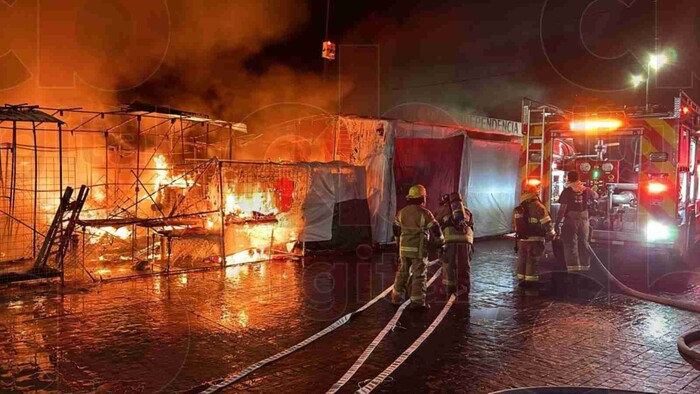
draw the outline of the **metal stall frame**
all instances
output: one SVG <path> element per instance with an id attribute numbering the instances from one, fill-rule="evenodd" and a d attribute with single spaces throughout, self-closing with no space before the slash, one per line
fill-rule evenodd
<path id="1" fill-rule="evenodd" d="M 9 212 L 0 212 L 3 216 L 7 216 L 9 221 L 17 221 L 14 212 L 17 175 L 17 143 L 18 133 L 30 131 L 33 137 L 34 165 L 35 182 L 34 191 L 34 218 L 31 224 L 19 221 L 20 225 L 29 228 L 32 232 L 32 255 L 35 256 L 39 241 L 37 235 L 44 236 L 37 229 L 36 219 L 38 158 L 37 132 L 57 132 L 58 175 L 59 195 L 64 189 L 64 133 L 96 133 L 105 137 L 105 183 L 90 186 L 105 186 L 106 210 L 116 205 L 107 218 L 116 218 L 133 207 L 137 218 L 140 188 L 144 188 L 141 178 L 145 170 L 152 170 L 149 165 L 166 139 L 172 141 L 172 136 L 176 133 L 180 138 L 182 156 L 180 162 L 185 163 L 187 159 L 185 149 L 185 131 L 198 127 L 204 128 L 204 132 L 191 137 L 194 152 L 200 144 L 198 140 L 203 139 L 208 153 L 211 134 L 222 129 L 228 129 L 228 138 L 213 143 L 228 147 L 228 156 L 232 158 L 235 137 L 237 133 L 247 133 L 247 128 L 245 124 L 214 119 L 202 114 L 165 107 L 161 107 L 135 102 L 115 110 L 105 111 L 92 111 L 79 108 L 55 108 L 24 104 L 0 106 L 0 130 L 11 130 L 12 140 L 8 147 L 0 147 L 12 154 L 12 168 L 10 174 L 9 196 L 0 196 L 0 198 L 9 198 Z M 120 208 L 110 194 L 109 171 L 110 135 L 119 137 L 134 133 L 122 129 L 133 121 L 137 121 L 136 144 L 135 149 L 137 156 L 135 168 L 128 168 L 135 177 L 130 189 L 134 191 L 133 205 Z M 141 156 L 141 140 L 143 136 L 154 136 L 161 139 L 142 169 Z M 64 128 L 68 117 L 89 117 L 71 129 Z M 95 119 L 111 118 L 114 122 L 108 127 L 95 126 Z M 132 260 L 138 247 L 136 232 L 132 230 Z M 141 128 L 144 119 L 153 120 L 154 125 L 146 129 Z M 158 127 L 170 123 L 168 130 L 164 133 L 159 133 Z M 173 126 L 179 121 L 178 131 Z M 23 122 L 32 126 L 22 126 Z M 11 121 L 11 125 L 2 124 Z M 117 190 L 119 184 L 115 183 Z"/>

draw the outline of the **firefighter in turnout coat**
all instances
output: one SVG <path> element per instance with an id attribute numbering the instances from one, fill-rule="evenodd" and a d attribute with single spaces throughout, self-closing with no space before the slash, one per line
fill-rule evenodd
<path id="1" fill-rule="evenodd" d="M 460 193 L 444 194 L 440 201 L 440 207 L 436 213 L 436 217 L 442 229 L 445 239 L 445 246 L 440 258 L 443 269 L 443 282 L 446 294 L 468 295 L 470 291 L 470 266 L 473 249 L 474 238 L 472 213 L 465 207 Z"/>
<path id="2" fill-rule="evenodd" d="M 415 185 L 410 188 L 407 198 L 409 204 L 397 213 L 393 229 L 399 248 L 400 265 L 397 271 L 391 297 L 392 304 L 401 304 L 406 298 L 406 292 L 410 293 L 411 308 L 427 308 L 426 302 L 427 282 L 427 259 L 429 245 L 440 248 L 444 243 L 443 235 L 439 225 L 430 211 L 425 208 L 425 204 L 427 193 L 425 188 L 421 185 Z M 410 292 L 408 287 L 410 278 L 411 280 Z"/>
<path id="3" fill-rule="evenodd" d="M 560 209 L 557 216 L 556 228 L 559 232 L 559 224 L 563 219 L 563 225 L 560 231 L 564 249 L 564 253 L 568 272 L 585 271 L 590 270 L 590 259 L 588 248 L 590 234 L 589 213 L 589 207 L 599 197 L 595 191 L 580 183 L 578 171 L 570 171 L 567 175 L 568 184 L 559 197 Z"/>
<path id="4" fill-rule="evenodd" d="M 554 238 L 555 232 L 552 219 L 546 208 L 539 199 L 539 186 L 527 185 L 521 198 L 521 204 L 514 210 L 514 221 L 518 246 L 517 280 L 522 284 L 535 284 L 539 282 L 538 264 L 545 250 L 545 242 Z"/>

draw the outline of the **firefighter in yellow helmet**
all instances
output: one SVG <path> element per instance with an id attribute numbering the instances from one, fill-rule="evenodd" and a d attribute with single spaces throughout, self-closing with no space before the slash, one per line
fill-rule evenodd
<path id="1" fill-rule="evenodd" d="M 440 200 L 440 207 L 436 213 L 436 217 L 441 226 L 445 239 L 446 244 L 443 252 L 440 257 L 443 268 L 443 283 L 445 287 L 446 294 L 468 295 L 470 291 L 470 265 L 473 248 L 474 235 L 472 213 L 465 207 L 462 196 L 459 192 L 443 195 Z"/>
<path id="2" fill-rule="evenodd" d="M 405 300 L 407 292 L 410 292 L 411 308 L 420 309 L 428 308 L 426 303 L 427 279 L 427 259 L 429 246 L 440 247 L 444 244 L 444 239 L 439 225 L 430 211 L 425 208 L 427 193 L 425 188 L 421 185 L 415 185 L 410 188 L 407 198 L 409 204 L 399 211 L 393 224 L 393 230 L 398 243 L 400 264 L 396 275 L 391 298 L 392 303 L 399 304 Z M 408 288 L 409 280 L 413 274 L 410 291 Z"/>
<path id="3" fill-rule="evenodd" d="M 553 239 L 556 234 L 550 214 L 539 198 L 539 185 L 526 185 L 523 190 L 520 205 L 514 209 L 514 225 L 519 245 L 518 248 L 517 279 L 521 285 L 537 284 L 539 281 L 538 264 L 545 249 L 545 241 Z"/>

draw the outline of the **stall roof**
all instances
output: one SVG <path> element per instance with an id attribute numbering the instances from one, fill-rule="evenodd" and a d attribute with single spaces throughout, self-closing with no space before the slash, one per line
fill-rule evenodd
<path id="1" fill-rule="evenodd" d="M 237 123 L 220 120 L 211 119 L 208 115 L 185 111 L 166 106 L 159 106 L 138 101 L 135 101 L 127 106 L 123 107 L 122 111 L 124 114 L 135 115 L 157 114 L 167 118 L 182 119 L 193 122 L 208 123 L 223 127 L 230 127 L 235 130 L 243 132 L 247 132 L 247 126 L 242 123 Z"/>
<path id="2" fill-rule="evenodd" d="M 64 122 L 51 115 L 36 109 L 38 107 L 21 105 L 6 105 L 4 107 L 0 107 L 0 121 L 26 122 L 41 123 L 51 123 L 64 124 Z"/>

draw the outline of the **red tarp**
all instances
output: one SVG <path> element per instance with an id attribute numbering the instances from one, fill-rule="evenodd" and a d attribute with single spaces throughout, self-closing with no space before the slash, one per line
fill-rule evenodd
<path id="1" fill-rule="evenodd" d="M 442 194 L 458 191 L 464 142 L 464 135 L 445 139 L 425 139 L 419 138 L 395 139 L 395 154 L 393 166 L 397 197 L 397 211 L 406 205 L 406 196 L 410 187 L 415 184 L 421 184 L 425 186 L 428 193 L 427 208 L 434 212 L 439 207 L 439 199 Z"/>

